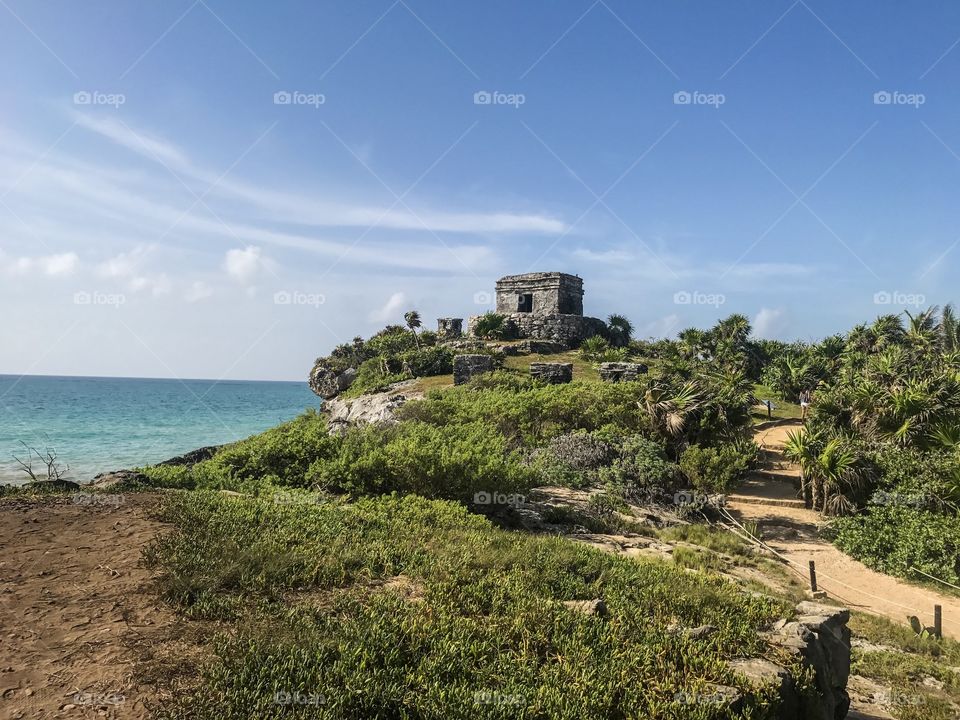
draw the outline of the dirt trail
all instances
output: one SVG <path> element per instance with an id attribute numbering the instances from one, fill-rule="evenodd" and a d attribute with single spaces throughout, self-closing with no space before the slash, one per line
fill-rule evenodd
<path id="1" fill-rule="evenodd" d="M 734 516 L 742 520 L 756 521 L 765 542 L 789 561 L 795 569 L 807 577 L 809 560 L 815 560 L 819 588 L 835 599 L 855 609 L 885 616 L 897 622 L 905 622 L 908 616 L 916 614 L 925 625 L 932 625 L 934 604 L 943 605 L 943 634 L 960 640 L 960 598 L 917 586 L 872 570 L 842 552 L 819 535 L 823 524 L 819 514 L 803 507 L 790 480 L 799 476 L 799 469 L 783 457 L 782 450 L 788 432 L 801 428 L 799 421 L 758 430 L 753 439 L 764 449 L 765 460 L 763 469 L 746 483 L 739 493 L 729 497 L 729 508 Z"/>
<path id="2" fill-rule="evenodd" d="M 150 573 L 139 564 L 142 547 L 163 527 L 145 514 L 155 497 L 128 494 L 95 504 L 79 503 L 72 498 L 45 499 L 41 501 L 10 499 L 0 501 L 0 718 L 147 718 L 158 697 L 142 673 L 144 662 L 176 645 L 178 630 L 175 617 L 149 589 Z"/>

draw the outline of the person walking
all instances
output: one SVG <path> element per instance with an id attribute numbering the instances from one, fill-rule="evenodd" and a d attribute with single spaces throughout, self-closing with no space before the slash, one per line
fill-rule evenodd
<path id="1" fill-rule="evenodd" d="M 810 390 L 805 388 L 801 391 L 799 399 L 801 410 L 801 419 L 805 422 L 811 402 L 811 394 Z"/>

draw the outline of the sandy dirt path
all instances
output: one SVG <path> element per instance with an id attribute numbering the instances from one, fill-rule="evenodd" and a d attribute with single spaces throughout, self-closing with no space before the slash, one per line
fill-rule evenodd
<path id="1" fill-rule="evenodd" d="M 823 524 L 820 514 L 801 507 L 788 507 L 739 501 L 732 495 L 728 507 L 738 519 L 756 521 L 767 544 L 790 561 L 793 567 L 807 578 L 809 560 L 815 560 L 819 588 L 851 608 L 879 614 L 898 622 L 906 622 L 909 615 L 916 615 L 926 625 L 932 625 L 934 604 L 942 605 L 944 634 L 960 640 L 960 598 L 915 585 L 874 571 L 845 554 L 819 535 Z M 799 470 L 783 457 L 781 451 L 788 432 L 800 429 L 801 425 L 797 422 L 759 430 L 754 439 L 766 452 L 765 470 L 772 474 L 753 477 L 737 495 L 777 499 L 788 496 L 796 497 L 796 491 L 786 489 L 788 482 L 770 478 L 799 475 Z"/>
<path id="2" fill-rule="evenodd" d="M 147 511 L 157 498 L 143 495 L 114 496 L 109 500 L 77 502 L 76 498 L 51 498 L 36 502 L 19 499 L 0 500 L 0 718 L 148 718 L 148 706 L 156 706 L 156 692 L 142 670 L 155 654 L 175 646 L 178 627 L 174 616 L 149 588 L 150 574 L 140 563 L 141 549 L 163 526 L 148 517 Z"/>

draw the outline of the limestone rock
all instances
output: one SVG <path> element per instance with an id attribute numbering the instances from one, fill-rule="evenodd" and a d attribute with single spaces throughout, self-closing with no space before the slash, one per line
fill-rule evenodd
<path id="1" fill-rule="evenodd" d="M 309 386 L 314 393 L 325 399 L 330 399 L 335 397 L 345 390 L 350 387 L 356 376 L 356 369 L 350 368 L 338 372 L 319 362 L 312 370 L 309 379 Z"/>
<path id="2" fill-rule="evenodd" d="M 95 487 L 99 489 L 104 489 L 109 488 L 121 483 L 148 483 L 148 478 L 141 473 L 130 470 L 119 470 L 106 473 L 101 473 L 95 476 L 88 487 Z"/>
<path id="3" fill-rule="evenodd" d="M 422 393 L 412 392 L 399 392 L 415 381 L 405 381 L 390 386 L 387 391 L 369 394 L 350 399 L 334 398 L 324 403 L 322 411 L 327 417 L 328 431 L 332 434 L 340 434 L 350 427 L 371 424 L 391 425 L 396 422 L 396 411 L 410 400 L 422 397 Z"/>
<path id="4" fill-rule="evenodd" d="M 768 637 L 771 642 L 800 657 L 815 672 L 816 697 L 805 696 L 789 698 L 799 709 L 796 717 L 805 720 L 842 720 L 846 715 L 851 701 L 846 688 L 850 673 L 851 632 L 847 626 L 850 615 L 847 609 L 803 601 L 796 606 L 797 620 L 776 625 Z M 789 704 L 785 696 L 784 707 Z"/>

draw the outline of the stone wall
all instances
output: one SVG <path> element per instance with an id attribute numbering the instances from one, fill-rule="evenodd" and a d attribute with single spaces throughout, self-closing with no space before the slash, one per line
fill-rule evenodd
<path id="1" fill-rule="evenodd" d="M 463 318 L 437 318 L 438 328 L 437 332 L 438 340 L 442 342 L 457 339 L 461 337 L 463 333 Z"/>
<path id="2" fill-rule="evenodd" d="M 504 315 L 515 328 L 518 337 L 550 340 L 562 343 L 566 347 L 577 347 L 582 340 L 602 333 L 607 327 L 602 320 L 579 315 L 555 314 L 541 315 L 529 313 L 509 313 Z M 472 335 L 475 324 L 479 316 L 472 316 L 468 323 L 468 333 Z"/>
<path id="3" fill-rule="evenodd" d="M 618 382 L 633 381 L 637 379 L 639 375 L 647 373 L 648 369 L 646 365 L 638 363 L 620 362 L 606 362 L 599 365 L 599 374 L 602 380 L 606 382 Z"/>
<path id="4" fill-rule="evenodd" d="M 518 296 L 528 294 L 532 295 L 532 305 L 529 309 L 529 313 L 542 315 L 551 314 L 562 314 L 583 315 L 583 294 L 582 279 L 576 276 L 557 272 L 542 272 L 502 277 L 496 284 L 497 313 L 509 314 L 518 312 Z"/>
<path id="5" fill-rule="evenodd" d="M 493 371 L 493 359 L 490 355 L 480 354 L 464 354 L 462 355 L 456 355 L 453 360 L 453 369 L 454 385 L 460 385 L 466 383 L 473 377 L 477 375 Z"/>
<path id="6" fill-rule="evenodd" d="M 531 363 L 530 368 L 531 377 L 552 384 L 560 384 L 572 382 L 573 370 L 573 363 Z"/>

